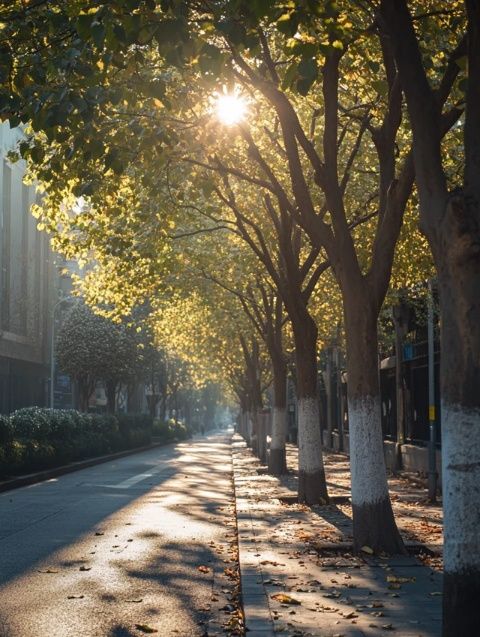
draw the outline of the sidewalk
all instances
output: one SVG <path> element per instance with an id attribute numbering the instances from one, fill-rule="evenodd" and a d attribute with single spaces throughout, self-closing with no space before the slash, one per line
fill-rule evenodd
<path id="1" fill-rule="evenodd" d="M 348 500 L 348 460 L 342 455 L 328 454 L 325 459 L 329 492 L 335 503 L 325 507 L 283 503 L 278 498 L 286 495 L 286 503 L 296 495 L 296 476 L 294 472 L 281 480 L 258 471 L 260 464 L 237 434 L 232 440 L 243 602 L 248 637 L 291 636 L 354 637 L 387 635 L 391 632 L 402 637 L 440 637 L 441 630 L 441 557 L 428 555 L 422 557 L 423 563 L 413 556 L 382 559 L 369 556 L 358 557 L 349 552 L 351 541 L 351 510 Z M 424 490 L 399 477 L 390 480 L 397 521 L 405 539 L 417 553 L 420 543 L 427 545 L 429 552 L 439 553 L 441 548 L 441 509 L 427 504 Z M 288 466 L 293 470 L 297 464 L 296 448 L 288 446 Z"/>

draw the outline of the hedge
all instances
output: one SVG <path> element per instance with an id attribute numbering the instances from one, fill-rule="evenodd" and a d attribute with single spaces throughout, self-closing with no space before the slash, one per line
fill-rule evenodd
<path id="1" fill-rule="evenodd" d="M 170 420 L 163 422 L 159 420 L 155 420 L 153 424 L 152 435 L 156 438 L 163 442 L 170 442 L 186 440 L 191 437 L 191 429 L 184 423 L 170 419 Z"/>
<path id="2" fill-rule="evenodd" d="M 0 477 L 4 478 L 8 476 L 47 468 L 86 458 L 150 444 L 152 433 L 152 419 L 142 414 L 131 414 L 114 416 L 82 413 L 74 410 L 55 410 L 33 407 L 21 409 L 8 416 L 0 415 Z"/>

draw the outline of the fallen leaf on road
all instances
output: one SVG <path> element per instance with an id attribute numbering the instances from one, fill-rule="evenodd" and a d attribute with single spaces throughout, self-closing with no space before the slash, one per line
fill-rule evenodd
<path id="1" fill-rule="evenodd" d="M 415 582 L 415 577 L 405 578 L 407 577 L 399 577 L 392 575 L 388 575 L 387 578 L 387 582 L 392 583 L 402 584 L 404 583 Z"/>
<path id="2" fill-rule="evenodd" d="M 340 614 L 346 619 L 350 619 L 358 617 L 358 616 L 359 615 L 352 611 L 348 612 L 344 612 Z"/>
<path id="3" fill-rule="evenodd" d="M 135 627 L 138 630 L 144 633 L 148 633 L 149 634 L 158 632 L 159 631 L 147 625 L 141 624 L 136 624 Z"/>
<path id="4" fill-rule="evenodd" d="M 104 534 L 104 532 L 95 532 L 95 536 L 103 536 Z"/>
<path id="5" fill-rule="evenodd" d="M 362 546 L 360 550 L 365 553 L 372 555 L 373 555 L 374 552 L 372 548 L 366 545 L 364 546 Z"/>
<path id="6" fill-rule="evenodd" d="M 90 571 L 91 569 L 91 567 L 83 566 L 84 565 L 80 566 L 79 571 Z"/>
<path id="7" fill-rule="evenodd" d="M 143 602 L 143 599 L 130 599 L 125 601 L 128 603 L 139 603 Z"/>
<path id="8" fill-rule="evenodd" d="M 236 573 L 233 569 L 229 568 L 225 568 L 224 570 L 224 574 L 229 577 L 231 578 L 235 578 L 236 577 Z"/>
<path id="9" fill-rule="evenodd" d="M 58 570 L 47 568 L 49 569 L 43 570 L 38 570 L 39 573 L 55 574 L 60 572 Z"/>
<path id="10" fill-rule="evenodd" d="M 201 565 L 197 567 L 197 571 L 198 570 L 203 573 L 209 573 L 210 570 L 209 567 L 202 565 Z"/>
<path id="11" fill-rule="evenodd" d="M 71 595 L 67 596 L 67 599 L 83 599 L 84 597 L 83 593 L 82 595 Z"/>
<path id="12" fill-rule="evenodd" d="M 301 603 L 300 601 L 284 593 L 277 593 L 271 595 L 271 598 L 281 603 L 281 604 L 300 605 Z"/>

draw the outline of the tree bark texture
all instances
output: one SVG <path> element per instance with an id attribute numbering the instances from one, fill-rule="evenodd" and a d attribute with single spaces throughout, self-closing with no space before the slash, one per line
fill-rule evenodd
<path id="1" fill-rule="evenodd" d="M 295 355 L 297 375 L 298 421 L 298 468 L 299 474 L 298 493 L 299 501 L 308 504 L 328 503 L 328 497 L 322 453 L 319 406 L 317 379 L 317 360 L 316 356 L 317 334 L 317 328 L 312 318 L 310 316 L 301 323 L 294 322 L 293 326 L 295 345 Z"/>
<path id="2" fill-rule="evenodd" d="M 480 593 L 480 332 L 480 206 L 461 194 L 450 198 L 447 204 L 440 244 L 434 251 L 437 268 L 440 300 L 441 324 L 442 474 L 444 519 L 444 637 L 468 637 L 478 630 L 477 603 Z"/>
<path id="3" fill-rule="evenodd" d="M 382 0 L 380 14 L 394 44 L 395 56 L 405 93 L 413 135 L 415 171 L 420 203 L 420 224 L 430 243 L 437 271 L 440 301 L 441 326 L 442 480 L 444 504 L 444 562 L 443 637 L 467 637 L 478 632 L 477 602 L 480 592 L 480 536 L 478 532 L 480 520 L 480 188 L 480 0 L 466 0 L 466 35 L 459 32 L 460 42 L 452 51 L 447 68 L 454 79 L 458 71 L 457 58 L 466 54 L 461 42 L 466 43 L 468 78 L 464 130 L 465 167 L 463 187 L 449 193 L 442 160 L 441 135 L 441 108 L 454 82 L 434 90 L 431 86 L 423 66 L 419 44 L 406 0 Z"/>
<path id="4" fill-rule="evenodd" d="M 383 438 L 381 422 L 376 313 L 369 310 L 359 299 L 356 307 L 346 306 L 345 315 L 347 339 L 348 408 L 354 543 L 355 549 L 359 550 L 365 545 L 377 552 L 385 552 L 390 554 L 406 552 L 395 522 L 389 495 L 383 445 Z"/>
<path id="5" fill-rule="evenodd" d="M 286 396 L 286 386 L 287 374 L 285 362 L 281 361 L 277 364 L 273 364 L 274 380 L 273 378 L 274 390 L 274 402 L 272 418 L 272 427 L 270 449 L 268 468 L 270 473 L 274 475 L 281 475 L 287 472 L 286 457 L 286 435 L 287 431 Z"/>

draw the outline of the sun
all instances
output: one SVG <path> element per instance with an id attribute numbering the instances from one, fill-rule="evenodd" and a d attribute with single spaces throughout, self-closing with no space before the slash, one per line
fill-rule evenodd
<path id="1" fill-rule="evenodd" d="M 233 93 L 225 93 L 218 96 L 215 103 L 215 108 L 216 114 L 221 123 L 228 126 L 232 126 L 241 122 L 246 116 L 248 110 L 246 100 L 240 95 Z"/>

